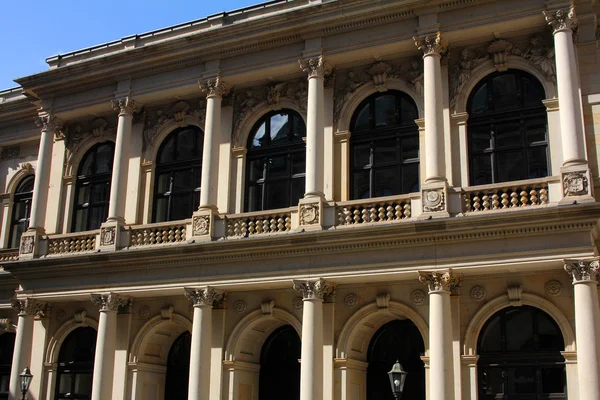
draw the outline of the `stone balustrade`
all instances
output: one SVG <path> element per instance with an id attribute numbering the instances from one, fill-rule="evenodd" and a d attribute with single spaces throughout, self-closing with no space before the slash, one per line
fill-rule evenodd
<path id="1" fill-rule="evenodd" d="M 96 251 L 96 240 L 99 230 L 94 231 L 80 232 L 67 234 L 51 235 L 47 237 L 48 248 L 47 253 L 49 255 L 59 255 L 79 253 Z"/>
<path id="2" fill-rule="evenodd" d="M 162 223 L 157 223 L 139 226 L 132 226 L 130 229 L 130 247 L 137 247 L 157 245 L 162 245 L 186 242 L 187 226 L 191 224 L 191 219 L 178 221 L 173 221 Z"/>
<path id="3" fill-rule="evenodd" d="M 549 202 L 548 179 L 533 180 L 478 186 L 469 188 L 463 191 L 463 197 L 465 204 L 465 211 L 468 213 L 475 212 L 492 211 L 545 205 Z"/>
<path id="4" fill-rule="evenodd" d="M 337 222 L 337 226 L 346 226 L 359 224 L 400 221 L 408 219 L 412 217 L 411 206 L 411 199 L 409 195 L 400 196 L 377 198 L 362 200 L 356 200 L 338 203 L 336 204 Z"/>
<path id="5" fill-rule="evenodd" d="M 269 210 L 262 212 L 255 212 L 226 216 L 226 237 L 246 237 L 267 234 L 273 234 L 287 232 L 291 230 L 291 211 L 288 209 L 282 209 L 278 210 Z"/>
<path id="6" fill-rule="evenodd" d="M 18 259 L 19 253 L 19 249 L 4 249 L 0 250 L 0 262 L 4 262 L 17 261 Z"/>

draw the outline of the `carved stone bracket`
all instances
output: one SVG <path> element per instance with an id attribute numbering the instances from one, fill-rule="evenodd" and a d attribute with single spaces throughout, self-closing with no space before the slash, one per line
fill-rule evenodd
<path id="1" fill-rule="evenodd" d="M 392 296 L 388 293 L 381 293 L 376 296 L 376 303 L 379 310 L 383 310 L 387 311 L 389 307 L 389 303 Z"/>
<path id="2" fill-rule="evenodd" d="M 597 281 L 598 274 L 600 270 L 600 264 L 598 259 L 594 259 L 592 260 L 565 260 L 564 264 L 564 268 L 566 272 L 570 275 L 573 280 L 573 283 Z"/>
<path id="3" fill-rule="evenodd" d="M 221 80 L 220 75 L 215 78 L 197 82 L 202 92 L 206 94 L 207 98 L 214 97 L 224 98 L 228 95 L 232 87 Z"/>
<path id="4" fill-rule="evenodd" d="M 443 42 L 441 32 L 438 31 L 435 35 L 430 35 L 418 37 L 417 36 L 413 37 L 416 47 L 424 53 L 424 56 L 435 55 L 444 56 L 447 52 L 447 44 Z"/>
<path id="5" fill-rule="evenodd" d="M 509 298 L 509 302 L 511 306 L 515 307 L 519 307 L 522 306 L 522 302 L 521 297 L 523 290 L 522 286 L 521 285 L 517 285 L 515 286 L 511 286 L 507 288 L 507 293 Z"/>
<path id="6" fill-rule="evenodd" d="M 91 293 L 91 299 L 92 303 L 99 307 L 100 312 L 116 312 L 120 307 L 125 306 L 129 304 L 129 297 L 123 297 L 119 295 L 111 293 Z"/>
<path id="7" fill-rule="evenodd" d="M 460 285 L 461 281 L 461 277 L 458 275 L 453 273 L 451 269 L 445 272 L 431 271 L 433 272 L 419 271 L 418 273 L 420 282 L 427 285 L 430 293 L 433 292 L 443 291 L 450 292 L 454 294 Z"/>
<path id="8" fill-rule="evenodd" d="M 273 311 L 275 303 L 274 301 L 266 301 L 261 303 L 261 308 L 263 315 L 270 316 L 273 314 Z"/>
<path id="9" fill-rule="evenodd" d="M 161 318 L 164 320 L 171 320 L 173 315 L 174 309 L 174 307 L 169 305 L 161 308 Z"/>
<path id="10" fill-rule="evenodd" d="M 293 288 L 297 291 L 301 293 L 304 300 L 312 300 L 310 299 L 324 300 L 325 297 L 333 293 L 335 289 L 335 283 L 328 282 L 321 278 L 315 280 L 293 280 Z"/>
<path id="11" fill-rule="evenodd" d="M 225 293 L 224 291 L 215 289 L 215 288 L 208 286 L 203 287 L 195 288 L 184 288 L 185 297 L 192 301 L 194 307 L 206 306 L 213 307 L 219 302 L 223 300 Z"/>
<path id="12" fill-rule="evenodd" d="M 138 111 L 140 107 L 138 103 L 130 97 L 128 96 L 123 98 L 114 100 L 111 101 L 111 105 L 114 110 L 119 112 L 119 116 L 124 115 L 129 116 L 133 116 L 134 113 Z"/>
<path id="13" fill-rule="evenodd" d="M 578 20 L 575 13 L 575 9 L 572 4 L 567 11 L 560 9 L 553 11 L 543 11 L 546 21 L 551 28 L 553 29 L 553 33 L 556 33 L 560 31 L 567 30 L 576 31 L 578 26 Z"/>
<path id="14" fill-rule="evenodd" d="M 309 79 L 312 78 L 317 78 L 324 79 L 331 74 L 332 70 L 331 66 L 325 61 L 322 55 L 317 57 L 298 60 L 301 70 L 307 74 Z"/>
<path id="15" fill-rule="evenodd" d="M 53 132 L 55 140 L 64 140 L 65 134 L 63 129 L 64 125 L 64 121 L 63 121 L 49 113 L 41 113 L 35 120 L 36 125 L 43 131 Z"/>
<path id="16" fill-rule="evenodd" d="M 49 308 L 49 304 L 45 302 L 38 301 L 29 297 L 24 299 L 10 299 L 11 306 L 17 310 L 19 316 L 36 316 L 41 317 L 45 316 Z"/>

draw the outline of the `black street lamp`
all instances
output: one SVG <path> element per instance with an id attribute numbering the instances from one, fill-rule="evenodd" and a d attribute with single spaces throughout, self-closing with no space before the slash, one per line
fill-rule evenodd
<path id="1" fill-rule="evenodd" d="M 407 372 L 403 370 L 401 365 L 397 360 L 388 374 L 390 381 L 392 391 L 395 399 L 400 400 L 402 397 Z"/>
<path id="2" fill-rule="evenodd" d="M 30 372 L 29 366 L 28 368 L 27 366 L 19 376 L 20 378 L 21 391 L 22 395 L 22 400 L 25 400 L 25 397 L 29 389 L 33 376 Z"/>

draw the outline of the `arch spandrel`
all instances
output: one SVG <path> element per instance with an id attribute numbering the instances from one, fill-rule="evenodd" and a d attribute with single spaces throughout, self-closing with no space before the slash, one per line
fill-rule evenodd
<path id="1" fill-rule="evenodd" d="M 336 358 L 345 359 L 350 359 L 363 362 L 367 362 L 368 347 L 374 335 L 382 326 L 391 321 L 398 319 L 409 319 L 415 324 L 422 337 L 425 348 L 425 355 L 429 355 L 429 329 L 427 323 L 415 310 L 408 306 L 398 302 L 390 301 L 387 309 L 378 307 L 376 303 L 368 304 L 357 311 L 350 317 L 341 330 L 337 344 L 336 351 Z"/>
<path id="2" fill-rule="evenodd" d="M 174 341 L 185 331 L 192 332 L 192 322 L 187 318 L 179 314 L 173 313 L 170 319 L 165 319 L 160 315 L 153 317 L 143 325 L 135 336 L 129 357 L 129 362 L 139 362 L 151 364 L 166 365 L 169 352 Z"/>

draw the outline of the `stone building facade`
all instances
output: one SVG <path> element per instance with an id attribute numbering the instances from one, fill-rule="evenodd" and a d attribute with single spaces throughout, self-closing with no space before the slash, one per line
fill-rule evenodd
<path id="1" fill-rule="evenodd" d="M 600 63 L 597 1 L 388 0 L 276 0 L 47 59 L 49 70 L 15 80 L 21 86 L 0 92 L 0 183 L 3 208 L 0 218 L 0 398 L 20 399 L 18 374 L 28 365 L 34 377 L 28 396 L 32 399 L 114 399 L 267 400 L 281 397 L 305 400 L 368 400 L 393 398 L 386 373 L 397 359 L 408 372 L 404 393 L 407 399 L 600 399 L 600 308 L 597 285 L 600 206 L 593 195 L 599 189 Z"/>

